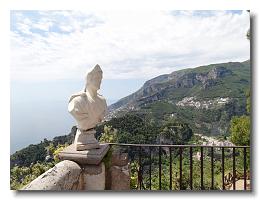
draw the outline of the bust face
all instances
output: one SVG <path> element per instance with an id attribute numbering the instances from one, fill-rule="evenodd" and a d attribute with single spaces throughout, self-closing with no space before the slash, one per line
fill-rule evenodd
<path id="1" fill-rule="evenodd" d="M 97 73 L 94 73 L 91 78 L 92 79 L 88 81 L 87 87 L 97 91 L 98 90 L 100 89 L 101 82 L 103 77 L 103 73 L 101 72 Z"/>

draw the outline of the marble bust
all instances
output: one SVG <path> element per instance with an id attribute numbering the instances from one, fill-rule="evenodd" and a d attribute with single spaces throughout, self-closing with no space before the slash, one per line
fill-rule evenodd
<path id="1" fill-rule="evenodd" d="M 99 148 L 99 144 L 95 137 L 95 129 L 94 131 L 95 126 L 103 120 L 105 115 L 107 111 L 107 106 L 105 98 L 101 95 L 96 92 L 100 89 L 101 82 L 103 75 L 103 73 L 99 65 L 97 65 L 86 75 L 86 84 L 84 90 L 75 94 L 70 97 L 68 108 L 69 113 L 74 117 L 77 123 L 77 130 L 75 138 L 74 143 L 76 147 L 76 150 L 84 150 L 96 148 Z"/>

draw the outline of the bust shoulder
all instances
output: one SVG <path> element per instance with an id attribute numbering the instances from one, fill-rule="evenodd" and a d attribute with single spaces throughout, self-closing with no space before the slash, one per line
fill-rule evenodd
<path id="1" fill-rule="evenodd" d="M 78 93 L 77 93 L 73 95 L 70 97 L 70 101 L 68 102 L 78 103 L 83 102 L 81 101 L 85 99 L 86 101 L 88 98 L 88 97 L 85 92 L 80 92 Z"/>
<path id="2" fill-rule="evenodd" d="M 106 102 L 105 98 L 100 94 L 98 93 L 97 95 L 99 99 L 103 101 L 104 102 Z"/>

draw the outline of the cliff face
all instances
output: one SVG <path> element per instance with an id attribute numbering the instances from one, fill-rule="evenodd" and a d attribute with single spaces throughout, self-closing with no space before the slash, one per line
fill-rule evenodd
<path id="1" fill-rule="evenodd" d="M 241 107 L 243 107 L 245 102 L 245 94 L 250 86 L 250 61 L 246 61 L 244 62 L 234 62 L 215 64 L 182 70 L 159 76 L 147 81 L 139 90 L 111 105 L 109 108 L 110 113 L 108 118 L 116 117 L 118 112 L 127 112 L 133 110 L 138 110 L 142 109 L 146 106 L 162 101 L 170 103 L 176 106 L 181 101 L 188 97 L 195 98 L 198 106 L 193 107 L 197 109 L 214 108 L 218 109 L 222 106 L 229 104 L 229 107 L 235 107 L 233 112 L 228 112 L 228 119 L 233 115 L 239 115 L 245 112 Z M 211 127 L 213 123 L 203 124 L 201 121 L 197 123 L 203 126 Z M 219 98 L 230 99 L 226 102 L 222 102 L 217 99 Z M 181 108 L 189 107 L 189 105 L 183 104 Z M 238 104 L 236 99 L 243 99 L 241 100 Z M 209 102 L 207 106 L 205 102 Z M 229 110 L 231 108 L 223 108 Z M 219 102 L 216 104 L 213 102 Z"/>
<path id="2" fill-rule="evenodd" d="M 186 96 L 199 96 L 202 92 L 207 93 L 207 89 L 215 90 L 214 89 L 214 86 L 220 85 L 220 80 L 223 84 L 221 85 L 228 84 L 229 81 L 224 78 L 230 78 L 231 82 L 235 83 L 242 79 L 245 81 L 242 88 L 249 87 L 250 69 L 248 65 L 248 61 L 245 62 L 241 63 L 238 62 L 218 64 L 200 67 L 192 69 L 182 70 L 174 72 L 170 74 L 162 75 L 147 81 L 138 91 L 124 98 L 113 104 L 109 107 L 109 110 L 113 110 L 117 109 L 121 107 L 127 107 L 132 106 L 137 107 L 141 104 L 146 103 L 150 103 L 154 101 L 166 99 L 172 99 L 183 98 Z M 215 88 L 221 94 L 226 94 L 228 88 L 224 87 L 221 89 Z M 246 71 L 246 74 L 236 74 L 240 71 Z M 170 95 L 170 93 L 177 93 L 178 90 L 178 94 L 174 96 Z M 229 88 L 235 92 L 236 92 L 237 88 Z M 214 95 L 210 94 L 206 98 L 210 98 Z M 191 89 L 196 89 L 196 92 L 195 92 Z M 187 88 L 190 89 L 187 92 Z M 232 93 L 230 96 L 234 96 Z"/>
<path id="3" fill-rule="evenodd" d="M 197 80 L 202 83 L 203 89 L 205 89 L 209 87 L 211 87 L 217 82 L 213 80 L 215 80 L 227 76 L 228 76 L 232 75 L 232 71 L 224 67 L 220 67 L 222 66 L 218 67 L 214 67 L 212 70 L 205 74 L 196 74 L 196 80 Z"/>

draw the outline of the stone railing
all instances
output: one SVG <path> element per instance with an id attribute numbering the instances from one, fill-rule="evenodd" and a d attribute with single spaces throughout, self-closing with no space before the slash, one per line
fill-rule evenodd
<path id="1" fill-rule="evenodd" d="M 63 160 L 47 171 L 38 177 L 29 184 L 21 190 L 58 190 L 56 191 L 65 190 L 87 191 L 92 190 L 130 190 L 130 172 L 128 158 L 127 154 L 121 154 L 123 153 L 109 151 L 109 145 L 105 144 L 106 145 L 101 145 L 101 149 L 95 149 L 83 151 L 75 151 L 73 145 L 69 146 L 59 154 L 60 159 Z"/>
<path id="2" fill-rule="evenodd" d="M 82 171 L 81 167 L 76 163 L 72 161 L 66 160 L 61 162 L 60 162 L 50 169 L 43 174 L 38 177 L 29 184 L 22 189 L 25 190 L 76 190 L 81 187 L 79 186 L 82 184 L 80 180 L 81 175 Z"/>

